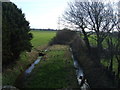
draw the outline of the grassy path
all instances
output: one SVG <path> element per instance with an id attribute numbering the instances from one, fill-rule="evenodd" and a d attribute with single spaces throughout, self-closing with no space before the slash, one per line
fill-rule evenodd
<path id="1" fill-rule="evenodd" d="M 78 87 L 77 82 L 76 76 L 75 75 L 75 71 L 73 65 L 73 61 L 71 57 L 71 54 L 70 54 L 68 46 L 59 45 L 55 45 L 51 47 L 50 47 L 46 54 L 35 68 L 31 74 L 26 80 L 24 83 L 24 87 L 27 88 L 76 88 Z"/>

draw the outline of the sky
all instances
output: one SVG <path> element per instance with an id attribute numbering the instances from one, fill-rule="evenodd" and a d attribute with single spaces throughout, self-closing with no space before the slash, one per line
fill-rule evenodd
<path id="1" fill-rule="evenodd" d="M 20 7 L 25 15 L 27 21 L 29 21 L 30 25 L 31 28 L 42 29 L 59 29 L 60 27 L 59 23 L 58 25 L 59 19 L 59 17 L 62 17 L 62 15 L 66 9 L 68 5 L 68 1 L 69 2 L 74 0 L 9 0 L 12 2 L 16 4 L 19 9 Z M 115 0 L 113 1 L 117 1 L 119 0 Z M 112 1 L 114 0 L 109 0 Z M 82 0 L 84 1 L 86 0 Z"/>
<path id="2" fill-rule="evenodd" d="M 38 28 L 45 29 L 49 29 L 47 28 L 54 29 L 58 29 L 59 25 L 58 24 L 58 17 L 61 17 L 64 12 L 65 8 L 67 8 L 68 3 L 66 3 L 70 1 L 68 0 L 9 0 L 12 2 L 16 4 L 18 8 L 21 8 L 23 13 L 24 13 L 27 21 L 29 21 L 30 25 L 31 28 L 35 28 L 40 29 Z"/>

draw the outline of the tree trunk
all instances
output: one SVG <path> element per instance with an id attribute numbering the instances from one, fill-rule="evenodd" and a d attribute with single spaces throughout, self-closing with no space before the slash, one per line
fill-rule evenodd
<path id="1" fill-rule="evenodd" d="M 117 74 L 117 78 L 119 78 L 120 70 L 120 60 L 118 56 L 116 54 L 117 63 L 118 61 L 118 66 L 117 71 L 118 69 Z"/>
<path id="2" fill-rule="evenodd" d="M 120 70 L 120 62 L 118 62 L 118 69 L 117 78 L 119 78 Z"/>
<path id="3" fill-rule="evenodd" d="M 97 58 L 99 63 L 100 63 L 100 60 L 102 48 L 102 43 L 100 42 L 100 38 L 98 36 L 97 41 L 97 52 L 98 50 L 97 54 Z"/>
<path id="4" fill-rule="evenodd" d="M 120 85 L 120 76 L 119 78 L 120 70 L 120 61 L 119 56 L 116 55 L 117 62 L 118 62 L 117 75 L 117 87 L 120 88 L 119 83 Z"/>
<path id="5" fill-rule="evenodd" d="M 120 62 L 118 62 L 118 67 L 117 78 L 118 82 L 117 80 L 117 87 L 120 88 L 120 76 L 119 78 L 120 70 Z"/>
<path id="6" fill-rule="evenodd" d="M 110 64 L 109 69 L 112 73 L 113 69 L 113 56 L 111 55 Z"/>
<path id="7" fill-rule="evenodd" d="M 99 37 L 98 36 L 97 43 L 98 52 L 101 53 L 102 49 L 102 43 Z"/>
<path id="8" fill-rule="evenodd" d="M 84 39 L 88 50 L 89 54 L 91 53 L 91 49 L 89 41 L 87 34 L 84 29 L 85 28 L 81 28 L 84 35 Z"/>

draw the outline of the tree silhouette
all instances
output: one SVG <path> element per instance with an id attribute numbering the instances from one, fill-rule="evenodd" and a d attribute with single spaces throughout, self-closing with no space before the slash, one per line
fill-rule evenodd
<path id="1" fill-rule="evenodd" d="M 30 42 L 31 38 L 32 40 L 32 35 L 33 34 L 29 33 L 30 29 L 29 27 L 29 23 L 30 22 L 26 21 L 25 16 L 22 12 L 20 8 L 19 10 L 16 5 L 14 3 L 10 2 L 3 2 L 2 5 L 2 12 L 3 10 L 2 15 L 2 44 L 3 48 L 2 46 L 3 56 L 3 65 L 9 64 L 11 61 L 11 63 L 17 59 L 18 59 L 19 56 L 21 52 L 26 51 L 24 50 L 30 51 L 32 46 Z"/>

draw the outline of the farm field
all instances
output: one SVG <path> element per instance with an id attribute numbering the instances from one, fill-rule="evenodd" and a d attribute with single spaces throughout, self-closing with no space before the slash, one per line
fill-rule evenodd
<path id="1" fill-rule="evenodd" d="M 56 34 L 56 31 L 33 31 L 32 29 L 31 33 L 33 34 L 33 39 L 31 41 L 33 48 L 37 48 L 39 46 L 47 44 Z"/>

